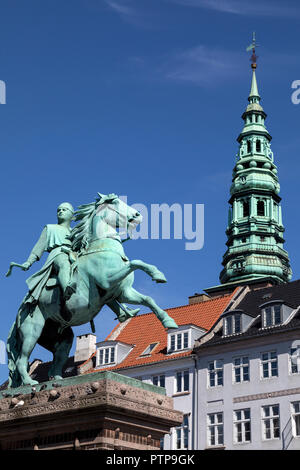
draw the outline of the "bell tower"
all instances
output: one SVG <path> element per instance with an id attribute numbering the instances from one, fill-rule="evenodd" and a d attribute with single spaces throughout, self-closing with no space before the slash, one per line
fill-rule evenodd
<path id="1" fill-rule="evenodd" d="M 252 49 L 251 63 L 252 73 L 251 89 L 248 99 L 249 103 L 242 117 L 244 124 L 242 131 L 237 139 L 239 146 L 230 193 L 228 223 L 226 232 L 228 239 L 226 244 L 228 248 L 223 257 L 223 269 L 220 274 L 220 280 L 222 284 L 232 282 L 270 277 L 277 283 L 289 282 L 292 272 L 290 266 L 288 253 L 283 249 L 284 237 L 283 239 L 284 227 L 282 221 L 282 217 L 279 192 L 280 188 L 277 171 L 271 146 L 271 137 L 265 125 L 266 114 L 261 106 L 256 77 L 257 59 L 255 52 L 256 43 L 254 34 L 252 43 L 248 50 Z"/>

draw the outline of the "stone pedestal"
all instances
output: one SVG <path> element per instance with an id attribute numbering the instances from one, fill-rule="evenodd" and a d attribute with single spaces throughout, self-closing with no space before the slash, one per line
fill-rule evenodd
<path id="1" fill-rule="evenodd" d="M 160 440 L 172 427 L 180 425 L 182 421 L 182 413 L 173 409 L 173 399 L 166 396 L 165 389 L 151 385 L 111 372 L 101 372 L 38 384 L 35 388 L 29 386 L 6 390 L 0 393 L 0 450 L 32 449 L 38 450 L 47 449 L 66 449 L 144 450 L 159 450 Z"/>

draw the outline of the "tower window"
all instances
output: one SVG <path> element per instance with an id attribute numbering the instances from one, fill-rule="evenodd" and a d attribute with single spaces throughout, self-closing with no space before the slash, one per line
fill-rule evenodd
<path id="1" fill-rule="evenodd" d="M 243 217 L 248 217 L 249 215 L 249 201 L 244 201 L 243 204 Z"/>
<path id="2" fill-rule="evenodd" d="M 256 140 L 256 152 L 259 152 L 260 154 L 261 150 L 261 142 L 260 140 Z"/>
<path id="3" fill-rule="evenodd" d="M 251 141 L 247 140 L 247 153 L 251 153 L 252 146 L 251 145 Z"/>
<path id="4" fill-rule="evenodd" d="M 258 201 L 257 204 L 257 215 L 260 216 L 265 216 L 265 206 L 264 201 Z"/>
<path id="5" fill-rule="evenodd" d="M 257 124 L 258 120 L 259 116 L 257 115 L 255 115 L 255 120 Z"/>

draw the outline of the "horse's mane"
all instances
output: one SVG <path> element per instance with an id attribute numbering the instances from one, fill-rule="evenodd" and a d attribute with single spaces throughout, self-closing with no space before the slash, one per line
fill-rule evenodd
<path id="1" fill-rule="evenodd" d="M 72 250 L 77 252 L 83 249 L 87 249 L 88 247 L 90 231 L 90 226 L 93 215 L 100 205 L 106 202 L 110 202 L 117 198 L 116 194 L 103 195 L 99 193 L 97 194 L 99 195 L 96 199 L 96 201 L 88 204 L 80 205 L 74 215 L 75 222 L 79 222 L 72 230 L 69 238 L 72 244 Z"/>
<path id="2" fill-rule="evenodd" d="M 75 222 L 81 221 L 71 230 L 70 238 L 72 245 L 72 251 L 79 251 L 82 249 L 86 249 L 88 245 L 88 239 L 89 231 L 90 227 L 91 217 L 95 210 L 97 202 L 92 203 L 79 206 L 77 211 L 75 212 L 74 217 Z"/>

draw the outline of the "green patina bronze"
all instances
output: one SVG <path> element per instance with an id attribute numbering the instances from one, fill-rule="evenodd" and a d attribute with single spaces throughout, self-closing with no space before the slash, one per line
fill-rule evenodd
<path id="1" fill-rule="evenodd" d="M 220 274 L 220 282 L 224 284 L 254 281 L 269 277 L 277 284 L 287 282 L 291 279 L 292 272 L 290 266 L 288 253 L 283 247 L 284 240 L 283 236 L 284 230 L 283 226 L 279 192 L 280 188 L 276 167 L 271 149 L 271 137 L 265 125 L 266 114 L 261 106 L 256 77 L 255 36 L 254 42 L 247 50 L 253 49 L 252 62 L 252 80 L 250 93 L 248 99 L 249 103 L 242 117 L 244 121 L 244 127 L 238 138 L 239 148 L 236 164 L 233 171 L 228 224 L 226 232 L 228 239 L 226 244 L 228 248 L 223 258 L 223 269 Z"/>
<path id="2" fill-rule="evenodd" d="M 157 393 L 161 395 L 166 395 L 166 390 L 165 388 L 143 382 L 137 379 L 132 378 L 110 371 L 103 371 L 101 372 L 95 372 L 88 374 L 79 375 L 53 381 L 53 380 L 38 384 L 35 388 L 37 393 L 41 390 L 50 390 L 54 387 L 63 387 L 75 385 L 79 385 L 83 383 L 90 383 L 102 380 L 112 380 L 127 385 L 143 389 L 144 390 Z M 4 398 L 11 397 L 18 395 L 26 395 L 32 392 L 32 385 L 24 385 L 17 388 L 6 389 L 0 393 L 0 400 Z"/>
<path id="3" fill-rule="evenodd" d="M 27 280 L 29 290 L 19 309 L 17 317 L 9 333 L 7 345 L 9 376 L 9 387 L 38 384 L 28 375 L 28 363 L 31 352 L 37 343 L 53 353 L 53 361 L 49 371 L 49 378 L 62 379 L 62 369 L 68 357 L 73 341 L 73 333 L 71 327 L 91 322 L 93 329 L 93 319 L 105 305 L 109 306 L 121 323 L 136 315 L 140 309 L 131 310 L 122 303 L 146 306 L 152 310 L 165 328 L 177 328 L 175 321 L 148 296 L 141 294 L 132 287 L 134 280 L 134 271 L 140 269 L 149 275 L 153 281 L 160 283 L 166 282 L 165 275 L 155 267 L 140 260 L 129 260 L 125 254 L 120 234 L 122 228 L 130 232 L 141 222 L 142 218 L 139 212 L 123 203 L 115 194 L 105 195 L 99 193 L 96 202 L 80 206 L 75 214 L 70 203 L 62 203 L 57 210 L 58 223 L 46 226 L 26 262 L 22 264 L 12 263 L 7 274 L 9 276 L 14 265 L 26 270 L 47 251 L 49 255 L 43 267 Z M 70 225 L 73 218 L 77 223 L 71 231 Z"/>

